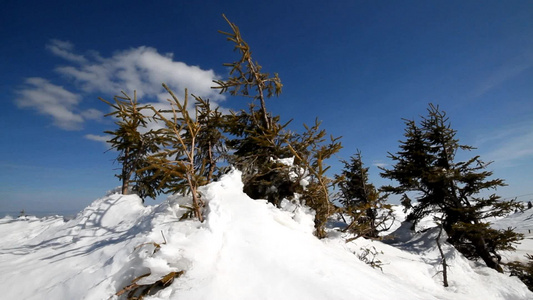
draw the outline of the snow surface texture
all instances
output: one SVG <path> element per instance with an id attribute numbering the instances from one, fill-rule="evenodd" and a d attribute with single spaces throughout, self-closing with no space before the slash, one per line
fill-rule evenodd
<path id="1" fill-rule="evenodd" d="M 186 210 L 179 206 L 190 202 L 188 198 L 172 197 L 158 206 L 144 207 L 138 197 L 113 194 L 97 200 L 72 220 L 65 222 L 62 217 L 36 218 L 0 218 L 0 277 L 0 299 L 120 299 L 114 294 L 139 276 L 151 272 L 150 276 L 142 279 L 139 283 L 152 283 L 170 272 L 185 270 L 185 274 L 168 287 L 144 299 L 351 299 L 533 299 L 533 294 L 516 278 L 501 274 L 480 264 L 468 261 L 442 240 L 449 266 L 449 288 L 442 288 L 439 256 L 435 241 L 438 232 L 433 228 L 417 235 L 406 230 L 407 224 L 395 226 L 394 236 L 385 243 L 360 239 L 350 243 L 344 243 L 346 236 L 330 229 L 330 238 L 319 240 L 313 236 L 313 213 L 307 208 L 284 200 L 281 211 L 264 201 L 252 201 L 243 191 L 239 172 L 235 171 L 201 190 L 208 205 L 206 222 L 202 223 L 191 220 L 177 222 Z M 375 250 L 382 269 L 370 267 L 357 257 L 365 253 L 365 249 Z M 154 253 L 155 243 L 162 247 Z M 522 222 L 526 218 L 514 218 Z M 515 225 L 511 219 L 504 220 Z"/>

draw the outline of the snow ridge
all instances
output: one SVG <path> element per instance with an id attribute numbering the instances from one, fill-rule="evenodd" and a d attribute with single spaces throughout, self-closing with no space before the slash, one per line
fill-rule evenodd
<path id="1" fill-rule="evenodd" d="M 0 219 L 0 232 L 3 242 L 0 246 L 0 283 L 3 288 L 2 299 L 120 299 L 114 294 L 139 276 L 149 273 L 139 284 L 154 282 L 170 272 L 185 271 L 184 275 L 177 279 L 168 287 L 144 299 L 395 299 L 533 299 L 533 294 L 518 280 L 467 260 L 443 241 L 443 245 L 450 265 L 450 289 L 442 287 L 438 273 L 439 259 L 435 244 L 436 230 L 432 229 L 418 234 L 407 234 L 404 226 L 396 226 L 395 238 L 386 243 L 361 239 L 348 243 L 344 242 L 346 236 L 330 230 L 330 237 L 320 241 L 313 236 L 313 214 L 309 208 L 284 200 L 281 210 L 264 201 L 251 200 L 242 190 L 241 173 L 234 170 L 219 181 L 202 188 L 203 199 L 208 203 L 205 223 L 192 220 L 179 221 L 190 199 L 186 197 L 172 196 L 160 205 L 145 207 L 137 196 L 109 195 L 93 202 L 74 219 L 66 222 L 61 217 L 15 219 L 11 218 Z M 370 247 L 379 252 L 378 259 L 382 261 L 382 270 L 372 268 L 357 258 L 364 248 Z"/>

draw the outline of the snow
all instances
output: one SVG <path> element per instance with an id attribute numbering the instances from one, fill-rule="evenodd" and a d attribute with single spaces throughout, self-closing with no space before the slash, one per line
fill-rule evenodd
<path id="1" fill-rule="evenodd" d="M 186 197 L 173 196 L 157 206 L 144 206 L 138 196 L 108 195 L 95 201 L 70 221 L 65 222 L 62 217 L 37 218 L 33 217 L 0 219 L 0 285 L 3 299 L 123 299 L 114 294 L 143 274 L 152 273 L 136 283 L 149 285 L 171 272 L 185 271 L 184 275 L 174 280 L 173 284 L 144 299 L 397 299 L 533 299 L 533 294 L 516 278 L 501 274 L 478 263 L 467 260 L 441 239 L 448 263 L 450 288 L 443 288 L 440 270 L 440 256 L 436 247 L 435 239 L 438 233 L 436 227 L 416 234 L 408 231 L 409 224 L 394 224 L 387 239 L 383 242 L 360 239 L 345 244 L 346 235 L 330 228 L 328 238 L 320 241 L 313 236 L 313 210 L 285 199 L 280 210 L 265 201 L 251 199 L 243 192 L 240 172 L 234 171 L 202 189 L 203 199 L 208 203 L 205 223 L 192 220 L 179 221 L 190 199 Z M 531 228 L 533 218 L 515 215 L 499 220 L 495 226 L 509 226 Z M 373 268 L 359 259 L 366 249 L 375 250 L 376 256 L 369 255 L 381 268 Z M 531 244 L 521 243 L 519 251 L 524 253 L 532 249 Z M 394 209 L 398 219 L 402 219 L 402 210 Z"/>
<path id="2" fill-rule="evenodd" d="M 515 231 L 523 234 L 524 238 L 517 247 L 516 251 L 510 252 L 503 252 L 502 256 L 504 261 L 512 261 L 516 260 L 523 261 L 527 261 L 524 256 L 529 253 L 529 254 L 533 255 L 533 209 L 529 209 L 522 212 L 517 212 L 505 218 L 501 218 L 493 222 L 493 227 L 497 229 L 504 229 L 513 228 Z"/>

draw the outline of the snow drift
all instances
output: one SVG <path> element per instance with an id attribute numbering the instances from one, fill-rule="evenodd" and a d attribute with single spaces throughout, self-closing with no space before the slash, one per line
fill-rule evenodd
<path id="1" fill-rule="evenodd" d="M 450 246 L 444 243 L 448 262 L 451 266 L 449 272 L 450 288 L 442 287 L 439 271 L 439 258 L 435 243 L 436 230 L 429 230 L 420 234 L 410 234 L 401 226 L 396 231 L 396 238 L 385 243 L 361 239 L 345 244 L 343 235 L 331 230 L 329 239 L 319 240 L 313 236 L 313 214 L 308 208 L 287 201 L 283 201 L 283 209 L 276 208 L 264 201 L 253 201 L 243 192 L 239 171 L 234 171 L 217 182 L 204 187 L 202 192 L 208 204 L 206 221 L 202 223 L 192 220 L 178 221 L 187 210 L 182 207 L 190 201 L 185 197 L 171 197 L 160 205 L 144 207 L 138 197 L 113 194 L 97 200 L 67 223 L 60 217 L 38 218 L 0 219 L 0 232 L 3 242 L 0 247 L 0 282 L 3 299 L 120 299 L 114 294 L 137 277 L 149 273 L 140 283 L 154 282 L 170 272 L 185 271 L 184 275 L 176 279 L 170 286 L 145 299 L 415 299 L 533 299 L 533 294 L 518 280 L 473 262 L 468 261 Z M 382 268 L 373 268 L 358 259 L 363 250 L 374 248 Z"/>

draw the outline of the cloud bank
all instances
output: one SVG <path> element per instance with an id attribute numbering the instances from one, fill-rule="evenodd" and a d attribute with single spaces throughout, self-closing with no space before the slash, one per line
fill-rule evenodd
<path id="1" fill-rule="evenodd" d="M 154 105 L 159 106 L 166 102 L 168 96 L 161 85 L 164 81 L 179 97 L 183 95 L 186 87 L 190 93 L 209 99 L 216 107 L 225 97 L 211 88 L 214 80 L 220 78 L 211 70 L 204 70 L 197 66 L 190 66 L 185 63 L 173 60 L 173 54 L 161 54 L 154 48 L 144 46 L 118 51 L 108 57 L 103 57 L 95 51 L 89 51 L 84 55 L 75 52 L 73 43 L 53 39 L 46 45 L 46 49 L 52 54 L 63 59 L 65 64 L 54 69 L 64 77 L 70 90 L 61 85 L 57 85 L 44 78 L 37 77 L 27 78 L 24 85 L 16 91 L 17 97 L 14 101 L 19 108 L 32 109 L 43 115 L 51 117 L 55 126 L 67 130 L 77 130 L 82 129 L 85 121 L 98 119 L 102 117 L 103 113 L 95 108 L 81 109 L 82 104 L 88 104 L 83 98 L 89 94 L 97 93 L 105 98 L 109 98 L 123 91 L 131 95 L 136 90 L 139 101 L 144 103 L 155 102 Z"/>

